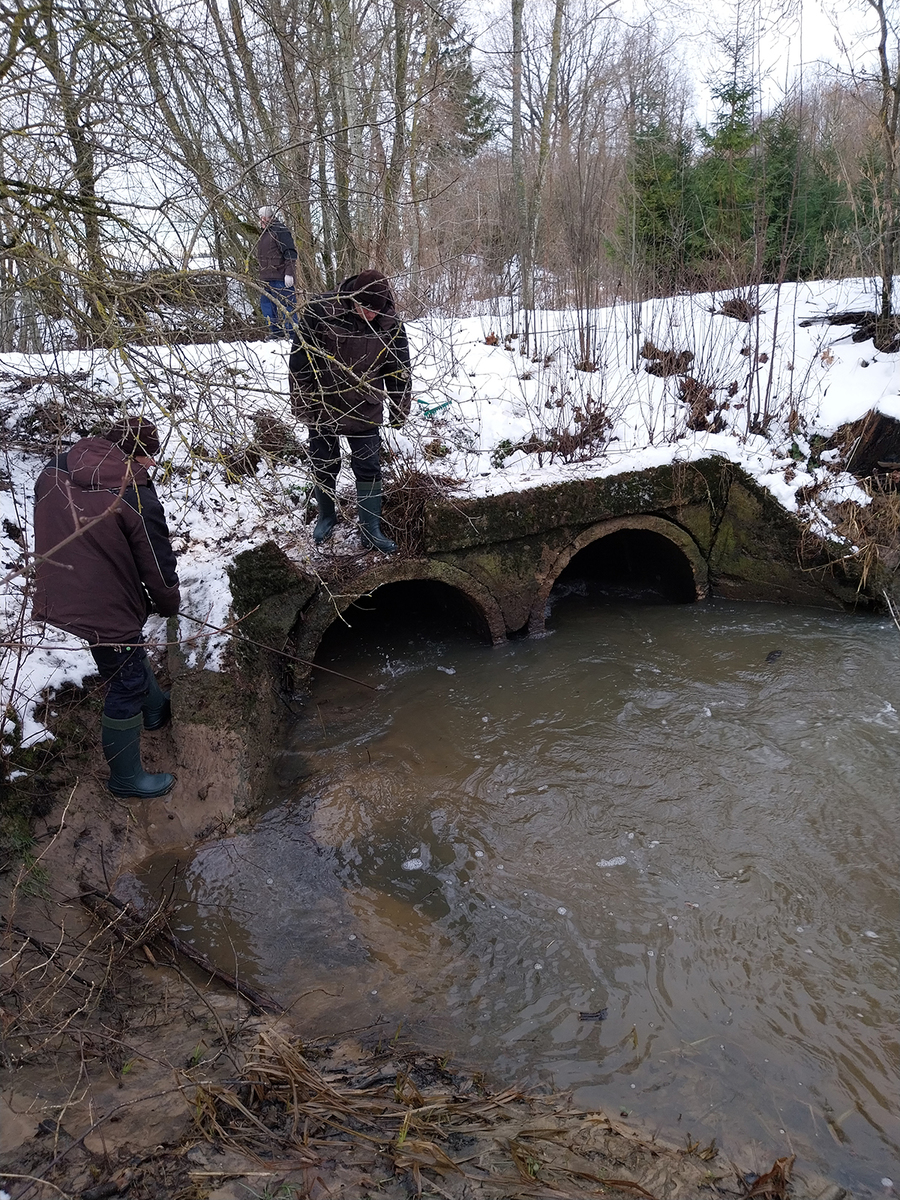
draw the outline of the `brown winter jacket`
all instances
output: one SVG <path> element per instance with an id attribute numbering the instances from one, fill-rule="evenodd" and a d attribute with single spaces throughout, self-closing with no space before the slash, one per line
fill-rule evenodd
<path id="1" fill-rule="evenodd" d="M 259 277 L 261 281 L 268 282 L 283 281 L 285 274 L 294 275 L 298 256 L 292 235 L 285 225 L 277 220 L 272 220 L 264 229 L 259 238 L 256 249 Z"/>
<path id="2" fill-rule="evenodd" d="M 291 402 L 295 417 L 309 425 L 329 429 L 343 435 L 366 433 L 382 424 L 385 392 L 389 400 L 389 424 L 399 428 L 408 417 L 411 401 L 411 365 L 406 331 L 391 302 L 369 322 L 356 314 L 353 304 L 357 275 L 345 280 L 336 292 L 312 298 L 306 306 L 295 334 L 289 361 Z"/>
<path id="3" fill-rule="evenodd" d="M 168 616 L 178 613 L 180 598 L 176 564 L 163 511 L 145 467 L 125 456 L 119 447 L 100 437 L 82 438 L 66 453 L 46 465 L 37 480 L 35 493 L 34 536 L 36 563 L 33 617 L 94 643 L 130 644 L 138 640 L 149 611 Z M 79 527 L 102 515 L 102 519 L 60 548 L 56 548 Z"/>

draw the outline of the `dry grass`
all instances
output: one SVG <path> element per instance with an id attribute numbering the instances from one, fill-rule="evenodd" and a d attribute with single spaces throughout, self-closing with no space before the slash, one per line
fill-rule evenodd
<path id="1" fill-rule="evenodd" d="M 447 489 L 456 487 L 459 481 L 440 475 L 427 473 L 418 468 L 412 461 L 398 455 L 388 459 L 385 471 L 385 497 L 383 527 L 405 553 L 413 557 L 421 554 L 425 539 L 428 507 L 436 501 L 446 502 Z"/>
<path id="2" fill-rule="evenodd" d="M 564 1098 L 526 1097 L 515 1088 L 491 1094 L 470 1076 L 450 1071 L 446 1062 L 425 1054 L 374 1050 L 348 1062 L 333 1046 L 305 1051 L 301 1043 L 267 1029 L 261 1033 L 238 1078 L 225 1085 L 197 1087 L 194 1099 L 196 1128 L 207 1142 L 303 1173 L 307 1180 L 329 1180 L 351 1164 L 359 1179 L 367 1178 L 384 1195 L 415 1193 L 457 1198 L 482 1196 L 577 1198 L 602 1195 L 680 1198 L 696 1196 L 699 1189 L 715 1187 L 719 1195 L 744 1195 L 733 1168 L 712 1146 L 702 1150 L 695 1142 L 681 1149 L 641 1137 L 603 1114 L 574 1112 Z M 345 1189 L 342 1195 L 374 1195 Z"/>
<path id="3" fill-rule="evenodd" d="M 882 593 L 887 593 L 892 578 L 896 578 L 900 563 L 900 491 L 877 476 L 858 481 L 870 497 L 870 505 L 863 506 L 850 502 L 836 506 L 829 512 L 838 533 L 849 541 L 856 548 L 851 557 L 860 593 L 871 587 Z"/>

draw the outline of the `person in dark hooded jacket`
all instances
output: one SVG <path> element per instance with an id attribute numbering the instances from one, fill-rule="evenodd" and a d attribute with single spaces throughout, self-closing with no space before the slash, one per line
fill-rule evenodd
<path id="1" fill-rule="evenodd" d="M 336 525 L 335 489 L 340 466 L 339 436 L 346 437 L 351 455 L 351 466 L 356 482 L 360 533 L 364 546 L 386 553 L 397 552 L 397 545 L 380 530 L 382 499 L 379 429 L 383 422 L 385 398 L 388 402 L 390 424 L 399 429 L 408 417 L 411 400 L 411 363 L 405 327 L 396 313 L 391 285 L 383 274 L 370 268 L 343 281 L 337 291 L 311 298 L 298 324 L 289 361 L 291 402 L 294 415 L 309 426 L 309 454 L 313 470 L 318 517 L 313 535 L 317 546 L 329 539 Z"/>
<path id="2" fill-rule="evenodd" d="M 143 418 L 133 417 L 118 423 L 104 437 L 84 437 L 45 466 L 36 483 L 34 516 L 35 574 L 33 617 L 86 640 L 106 689 L 101 721 L 103 750 L 112 773 L 107 787 L 115 796 L 151 798 L 168 794 L 176 780 L 171 774 L 144 772 L 140 754 L 141 729 L 159 729 L 170 720 L 169 696 L 158 685 L 143 646 L 142 628 L 151 610 L 168 617 L 179 612 L 180 596 L 176 565 L 165 517 L 148 472 L 160 445 L 155 427 Z"/>

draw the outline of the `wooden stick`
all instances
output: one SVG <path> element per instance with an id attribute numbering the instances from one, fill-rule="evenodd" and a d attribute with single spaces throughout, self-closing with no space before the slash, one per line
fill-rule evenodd
<path id="1" fill-rule="evenodd" d="M 279 1015 L 285 1011 L 282 1005 L 266 994 L 252 987 L 213 963 L 209 958 L 165 929 L 157 929 L 151 935 L 163 940 L 177 953 L 188 959 L 234 990 L 258 1012 Z M 99 916 L 97 901 L 105 901 L 121 913 L 130 931 L 136 933 L 140 924 L 138 916 L 133 914 L 130 906 L 113 895 L 92 889 L 81 894 L 80 899 L 91 912 Z"/>
<path id="2" fill-rule="evenodd" d="M 67 976 L 83 986 L 90 988 L 97 986 L 68 968 L 60 964 L 57 960 L 60 956 L 60 949 L 48 945 L 29 934 L 14 923 L 11 927 L 16 935 L 39 951 L 59 970 Z"/>
<path id="3" fill-rule="evenodd" d="M 276 654 L 289 660 L 323 672 L 328 673 L 372 690 L 382 690 L 382 685 L 374 685 L 318 664 L 313 661 L 297 657 L 252 639 L 242 632 L 238 631 L 237 636 L 248 643 Z M 231 630 L 221 628 L 186 613 L 180 613 L 184 618 L 220 633 L 229 634 Z"/>

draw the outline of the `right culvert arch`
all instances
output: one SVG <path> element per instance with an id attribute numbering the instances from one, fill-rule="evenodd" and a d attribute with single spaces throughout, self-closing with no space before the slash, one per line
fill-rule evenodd
<path id="1" fill-rule="evenodd" d="M 708 595 L 708 566 L 690 534 L 663 518 L 640 516 L 603 522 L 584 531 L 560 553 L 545 577 L 532 610 L 529 627 L 531 633 L 543 632 L 547 605 L 554 587 L 562 588 L 568 583 L 585 582 L 597 591 L 597 595 L 649 603 L 692 603 Z"/>

